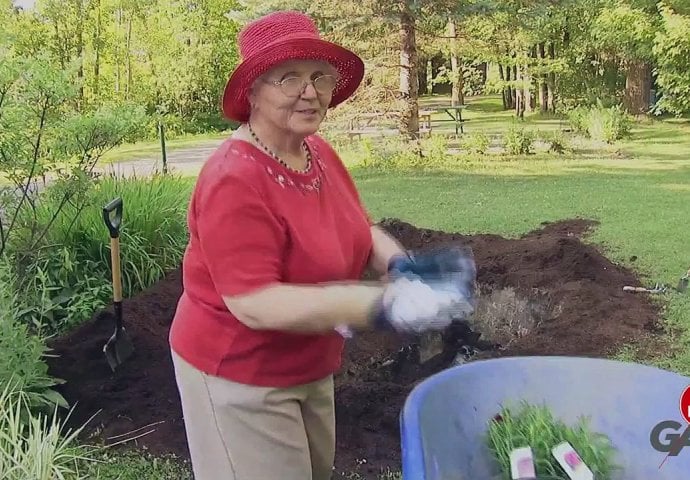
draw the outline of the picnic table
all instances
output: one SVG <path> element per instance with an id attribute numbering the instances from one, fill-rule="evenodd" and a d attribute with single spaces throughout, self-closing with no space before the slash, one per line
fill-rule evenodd
<path id="1" fill-rule="evenodd" d="M 452 120 L 439 120 L 442 121 L 450 121 L 454 122 L 455 130 L 455 134 L 464 133 L 463 122 L 464 124 L 465 120 L 462 116 L 462 110 L 466 108 L 466 105 L 459 105 L 455 106 L 441 107 L 435 111 L 446 113 Z"/>
<path id="2" fill-rule="evenodd" d="M 420 109 L 418 113 L 420 133 L 432 134 L 432 115 L 439 113 L 445 113 L 451 118 L 446 120 L 441 119 L 435 121 L 442 122 L 454 122 L 456 136 L 459 132 L 464 133 L 462 111 L 467 105 L 439 107 L 428 109 Z M 354 137 L 360 137 L 364 134 L 372 134 L 378 129 L 371 124 L 377 120 L 394 118 L 402 113 L 394 110 L 385 112 L 377 112 L 357 113 L 349 119 L 347 135 L 351 139 Z"/>

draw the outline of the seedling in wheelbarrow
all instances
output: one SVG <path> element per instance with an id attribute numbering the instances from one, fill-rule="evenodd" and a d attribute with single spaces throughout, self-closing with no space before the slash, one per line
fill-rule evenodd
<path id="1" fill-rule="evenodd" d="M 585 420 L 581 419 L 579 425 L 571 427 L 556 419 L 546 407 L 530 405 L 523 403 L 521 408 L 516 410 L 508 407 L 502 409 L 489 424 L 488 445 L 501 470 L 501 479 L 511 480 L 511 452 L 529 447 L 532 454 L 536 473 L 535 480 L 571 480 L 561 464 L 565 442 L 573 448 L 596 480 L 609 478 L 617 466 L 613 462 L 614 449 L 606 436 L 591 431 Z"/>
<path id="2" fill-rule="evenodd" d="M 112 272 L 114 309 L 116 322 L 115 331 L 103 348 L 109 366 L 114 371 L 133 354 L 134 350 L 132 342 L 124 328 L 122 309 L 122 286 L 121 281 L 119 237 L 123 206 L 122 198 L 118 197 L 106 205 L 103 209 L 103 218 L 109 232 L 110 238 Z M 110 218 L 113 211 L 115 215 Z"/>

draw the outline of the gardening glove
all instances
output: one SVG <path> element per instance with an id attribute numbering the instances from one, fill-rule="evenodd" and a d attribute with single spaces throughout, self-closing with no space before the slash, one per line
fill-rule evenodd
<path id="1" fill-rule="evenodd" d="M 402 276 L 417 276 L 434 285 L 443 285 L 458 289 L 472 304 L 474 300 L 476 279 L 476 267 L 471 249 L 459 247 L 450 247 L 427 252 L 418 253 L 408 252 L 403 255 L 396 255 L 389 261 L 388 270 L 388 276 L 393 279 Z"/>
<path id="2" fill-rule="evenodd" d="M 455 320 L 463 319 L 472 314 L 474 310 L 474 288 L 476 277 L 476 267 L 470 251 L 456 248 L 452 248 L 424 254 L 403 256 L 392 259 L 389 265 L 389 276 L 392 280 L 385 290 L 375 312 L 373 322 L 375 327 L 381 329 L 391 329 L 401 332 L 420 332 L 428 330 L 442 330 Z"/>

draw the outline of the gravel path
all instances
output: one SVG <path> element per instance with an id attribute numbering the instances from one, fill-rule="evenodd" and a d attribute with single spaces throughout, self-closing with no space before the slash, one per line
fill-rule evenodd
<path id="1" fill-rule="evenodd" d="M 171 150 L 167 152 L 167 158 L 168 172 L 183 175 L 196 176 L 210 154 L 222 143 L 223 139 L 206 141 L 193 147 Z M 96 167 L 93 171 L 109 174 L 113 173 L 119 177 L 142 177 L 149 176 L 157 171 L 162 173 L 162 162 L 160 152 L 154 155 L 131 159 L 131 160 L 115 162 Z M 45 188 L 40 178 L 32 186 L 32 190 L 40 191 Z M 0 204 L 0 221 L 8 222 L 7 214 Z M 0 195 L 3 190 L 12 188 L 6 185 L 0 185 Z M 15 194 L 20 195 L 18 189 Z M 50 183 L 49 177 L 46 183 Z"/>
<path id="2" fill-rule="evenodd" d="M 167 152 L 167 163 L 169 172 L 184 175 L 196 175 L 206 160 L 211 154 L 223 141 L 222 139 L 205 142 L 194 147 L 177 149 Z M 160 153 L 150 157 L 137 158 L 126 161 L 114 162 L 95 169 L 97 171 L 105 173 L 114 173 L 118 176 L 148 176 L 157 171 L 162 172 L 162 162 Z"/>

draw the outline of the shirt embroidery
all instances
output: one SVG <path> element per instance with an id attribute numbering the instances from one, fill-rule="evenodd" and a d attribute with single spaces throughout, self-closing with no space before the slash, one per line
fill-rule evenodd
<path id="1" fill-rule="evenodd" d="M 301 181 L 296 181 L 288 175 L 281 173 L 277 170 L 269 166 L 265 166 L 264 171 L 279 185 L 284 189 L 288 187 L 296 188 L 304 194 L 319 192 L 323 185 L 329 182 L 326 173 L 327 168 L 321 157 L 320 150 L 317 145 L 307 140 L 308 146 L 312 152 L 312 157 L 314 161 L 311 167 L 316 169 L 316 173 L 314 178 Z M 241 158 L 256 162 L 256 158 L 254 154 L 240 151 L 235 147 L 230 147 L 229 152 L 234 155 Z"/>

